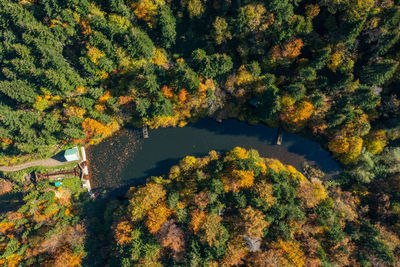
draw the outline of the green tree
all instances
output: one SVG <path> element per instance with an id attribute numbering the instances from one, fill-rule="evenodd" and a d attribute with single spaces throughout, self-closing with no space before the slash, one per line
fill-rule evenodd
<path id="1" fill-rule="evenodd" d="M 169 48 L 173 45 L 175 44 L 176 34 L 176 20 L 170 8 L 166 6 L 163 6 L 159 14 L 159 24 L 161 28 L 162 42 L 165 48 Z"/>
<path id="2" fill-rule="evenodd" d="M 398 65 L 398 62 L 389 59 L 385 59 L 380 62 L 374 63 L 373 64 L 362 67 L 361 70 L 359 74 L 360 80 L 360 82 L 369 85 L 379 85 L 377 86 L 384 84 L 387 80 L 391 78 L 395 72 Z"/>

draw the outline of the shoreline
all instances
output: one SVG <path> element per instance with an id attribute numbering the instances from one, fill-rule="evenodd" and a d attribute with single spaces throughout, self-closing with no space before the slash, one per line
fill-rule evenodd
<path id="1" fill-rule="evenodd" d="M 139 138 L 139 141 L 144 141 L 144 150 L 140 150 L 137 155 L 130 155 L 132 147 L 137 152 L 136 146 L 137 142 L 136 137 L 134 142 L 126 145 L 127 136 L 117 137 L 128 129 L 122 128 L 117 134 L 110 136 L 116 139 L 111 140 L 107 138 L 105 142 L 92 147 L 88 146 L 91 179 L 94 191 L 103 192 L 121 191 L 120 189 L 144 183 L 148 177 L 161 175 L 168 168 L 175 164 L 186 155 L 194 155 L 200 157 L 210 150 L 216 150 L 222 152 L 231 147 L 240 146 L 257 149 L 262 157 L 275 158 L 302 171 L 306 161 L 311 165 L 318 167 L 326 173 L 326 177 L 330 179 L 338 175 L 342 169 L 338 163 L 333 158 L 330 152 L 323 148 L 321 144 L 300 135 L 291 134 L 284 132 L 283 142 L 282 146 L 276 145 L 276 128 L 267 126 L 264 122 L 254 125 L 235 119 L 226 120 L 222 123 L 218 123 L 215 119 L 208 117 L 181 128 L 177 127 L 159 128 L 152 133 L 149 139 Z M 130 127 L 134 130 L 141 129 Z M 97 157 L 92 163 L 93 157 Z"/>

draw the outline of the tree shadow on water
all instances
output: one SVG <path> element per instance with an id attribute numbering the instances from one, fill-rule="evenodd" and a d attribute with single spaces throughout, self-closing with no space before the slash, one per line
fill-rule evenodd
<path id="1" fill-rule="evenodd" d="M 236 135 L 257 137 L 259 141 L 265 142 L 269 142 L 270 144 L 274 144 L 277 134 L 277 128 L 272 128 L 260 123 L 253 125 L 248 124 L 235 119 L 229 119 L 219 123 L 214 120 L 210 119 L 201 119 L 197 122 L 187 126 L 199 129 L 205 129 L 213 132 L 219 135 Z"/>
<path id="2" fill-rule="evenodd" d="M 339 164 L 334 160 L 330 152 L 322 148 L 320 144 L 305 137 L 299 135 L 287 133 L 281 129 L 283 137 L 282 147 L 286 149 L 289 152 L 304 157 L 305 161 L 315 162 L 319 168 L 321 168 L 326 174 L 335 174 L 341 171 Z M 206 129 L 214 132 L 220 135 L 240 135 L 244 136 L 257 137 L 260 142 L 265 142 L 269 145 L 274 146 L 276 145 L 277 132 L 277 128 L 272 128 L 262 124 L 251 125 L 234 119 L 224 120 L 223 122 L 219 123 L 211 119 L 202 119 L 195 123 L 188 126 L 200 129 Z M 304 161 L 300 158 L 299 156 L 299 161 Z"/>

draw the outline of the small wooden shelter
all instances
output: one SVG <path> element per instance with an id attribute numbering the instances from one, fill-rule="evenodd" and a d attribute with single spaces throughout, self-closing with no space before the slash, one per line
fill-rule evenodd
<path id="1" fill-rule="evenodd" d="M 67 161 L 75 161 L 79 160 L 79 154 L 78 147 L 74 147 L 66 150 L 65 149 L 64 156 Z"/>

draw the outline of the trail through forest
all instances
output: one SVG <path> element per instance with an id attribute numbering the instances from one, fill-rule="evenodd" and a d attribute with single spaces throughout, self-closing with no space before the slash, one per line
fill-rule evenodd
<path id="1" fill-rule="evenodd" d="M 0 171 L 10 172 L 14 171 L 18 171 L 26 168 L 36 166 L 49 167 L 60 166 L 68 164 L 72 163 L 71 162 L 59 160 L 59 159 L 52 158 L 48 158 L 46 159 L 45 159 L 29 162 L 14 166 L 0 166 Z"/>

